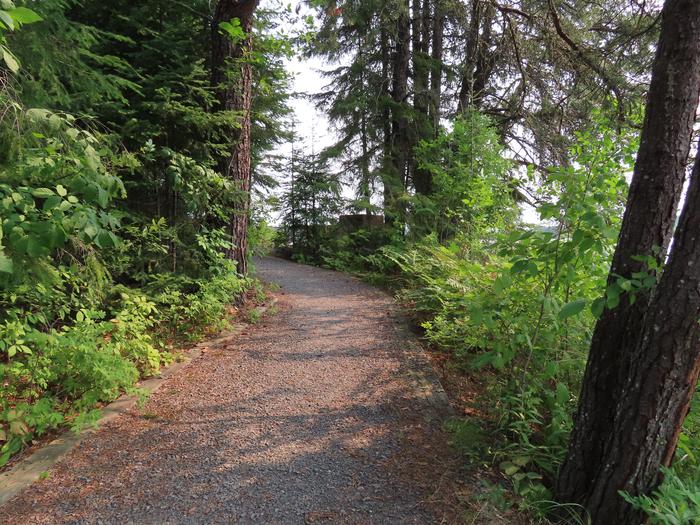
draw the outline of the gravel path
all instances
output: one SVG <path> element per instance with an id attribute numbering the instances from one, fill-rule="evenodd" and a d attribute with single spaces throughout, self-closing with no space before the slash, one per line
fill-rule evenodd
<path id="1" fill-rule="evenodd" d="M 142 409 L 129 411 L 91 435 L 43 480 L 36 483 L 0 509 L 0 524 L 211 524 L 218 523 L 267 524 L 339 523 L 344 524 L 399 524 L 458 523 L 451 498 L 454 493 L 454 461 L 438 421 L 442 409 L 418 390 L 415 371 L 427 368 L 410 337 L 397 320 L 392 300 L 380 291 L 342 274 L 268 258 L 257 262 L 260 277 L 280 284 L 278 312 L 230 340 L 221 348 L 207 352 L 167 380 Z"/>

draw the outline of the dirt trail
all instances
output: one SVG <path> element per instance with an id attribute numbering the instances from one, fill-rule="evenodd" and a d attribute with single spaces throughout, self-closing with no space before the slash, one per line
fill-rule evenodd
<path id="1" fill-rule="evenodd" d="M 427 368 L 409 334 L 399 326 L 390 297 L 367 285 L 338 273 L 267 258 L 257 262 L 260 277 L 280 284 L 278 314 L 244 331 L 219 350 L 209 351 L 167 381 L 142 410 L 133 409 L 90 436 L 45 478 L 0 508 L 0 524 L 211 524 L 218 523 L 273 524 L 333 523 L 352 524 L 407 524 L 458 523 L 449 495 L 453 493 L 454 461 L 438 422 L 444 414 L 439 397 L 421 395 L 415 377 Z"/>

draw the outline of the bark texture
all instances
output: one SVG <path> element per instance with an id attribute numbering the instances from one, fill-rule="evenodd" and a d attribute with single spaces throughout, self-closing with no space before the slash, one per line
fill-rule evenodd
<path id="1" fill-rule="evenodd" d="M 435 0 L 433 18 L 431 60 L 430 83 L 430 105 L 429 109 L 430 117 L 433 133 L 433 137 L 437 136 L 440 124 L 441 97 L 442 75 L 442 65 L 444 49 L 444 30 L 446 14 L 445 0 Z"/>
<path id="2" fill-rule="evenodd" d="M 212 25 L 212 84 L 216 90 L 220 110 L 231 111 L 239 114 L 238 127 L 232 131 L 230 156 L 222 161 L 219 167 L 222 173 L 233 181 L 239 193 L 228 227 L 231 238 L 231 247 L 226 254 L 228 258 L 235 261 L 240 274 L 247 274 L 248 228 L 251 175 L 251 118 L 252 96 L 252 67 L 244 58 L 252 44 L 250 35 L 253 23 L 253 14 L 259 0 L 220 0 L 215 10 Z M 229 22 L 234 18 L 239 19 L 243 30 L 247 36 L 239 41 L 235 41 L 227 34 L 222 34 L 220 27 L 221 22 Z"/>
<path id="3" fill-rule="evenodd" d="M 682 189 L 692 133 L 692 126 L 700 92 L 700 3 L 695 0 L 668 0 L 663 8 L 661 35 L 654 64 L 640 146 L 618 243 L 610 271 L 609 283 L 615 282 L 618 275 L 629 277 L 634 272 L 647 270 L 645 264 L 634 260 L 633 256 L 655 254 L 659 260 L 663 260 L 672 236 L 676 212 Z M 637 346 L 646 327 L 654 325 L 644 320 L 652 293 L 637 294 L 637 300 L 631 305 L 625 296 L 616 308 L 604 312 L 595 327 L 573 432 L 567 456 L 561 468 L 557 485 L 558 499 L 580 504 L 593 514 L 595 523 L 624 523 L 610 520 L 603 512 L 611 504 L 610 499 L 621 501 L 616 491 L 624 487 L 618 474 L 611 477 L 610 469 L 614 469 L 615 440 L 621 438 L 610 431 L 619 428 L 620 410 L 628 410 L 637 400 L 623 397 L 630 374 L 638 364 Z M 654 439 L 649 433 L 644 438 Z M 635 474 L 628 472 L 631 480 Z"/>
<path id="4" fill-rule="evenodd" d="M 396 217 L 392 215 L 398 212 L 395 208 L 396 194 L 403 190 L 406 180 L 409 156 L 408 157 L 409 148 L 408 121 L 406 113 L 406 102 L 408 95 L 408 82 L 410 51 L 410 25 L 408 0 L 402 0 L 398 5 L 399 11 L 397 15 L 395 38 L 395 51 L 392 58 L 391 121 L 390 157 L 391 161 L 390 172 L 385 178 L 384 189 L 385 217 L 387 223 L 393 223 Z"/>
<path id="5" fill-rule="evenodd" d="M 631 356 L 615 412 L 614 423 L 609 432 L 601 469 L 597 476 L 587 503 L 594 524 L 613 523 L 624 525 L 636 525 L 644 522 L 644 516 L 623 501 L 617 494 L 620 489 L 633 495 L 646 494 L 655 488 L 659 480 L 659 467 L 670 465 L 677 445 L 679 434 L 697 384 L 700 365 L 700 241 L 700 157 L 696 162 L 683 212 L 674 239 L 672 252 L 644 320 L 644 325 L 637 347 Z"/>
<path id="6" fill-rule="evenodd" d="M 465 112 L 471 107 L 477 108 L 481 106 L 487 84 L 495 63 L 495 54 L 489 53 L 492 37 L 491 29 L 495 15 L 495 10 L 491 4 L 482 0 L 472 0 L 469 31 L 466 46 L 466 58 L 461 80 L 458 102 L 458 112 Z"/>
<path id="7" fill-rule="evenodd" d="M 429 195 L 432 190 L 432 176 L 431 172 L 417 165 L 414 153 L 416 147 L 420 140 L 432 137 L 429 113 L 430 99 L 429 85 L 430 59 L 429 51 L 431 27 L 431 15 L 430 2 L 426 0 L 414 0 L 412 7 L 412 73 L 413 81 L 412 85 L 414 110 L 411 124 L 408 128 L 410 132 L 409 141 L 409 174 L 416 192 L 423 195 Z"/>

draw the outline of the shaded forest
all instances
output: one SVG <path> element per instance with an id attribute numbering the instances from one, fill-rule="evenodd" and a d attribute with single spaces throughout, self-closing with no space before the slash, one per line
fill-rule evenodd
<path id="1" fill-rule="evenodd" d="M 465 480 L 477 488 L 464 502 L 466 518 L 502 523 L 682 524 L 700 522 L 700 420 L 692 407 L 700 369 L 700 165 L 696 160 L 700 79 L 700 3 L 694 0 L 501 0 L 313 0 L 293 5 L 258 0 L 103 2 L 88 0 L 0 1 L 0 422 L 0 466 L 46 433 L 91 425 L 104 405 L 177 358 L 178 349 L 223 329 L 247 301 L 261 300 L 265 293 L 254 273 L 253 255 L 273 255 L 354 274 L 393 292 L 424 338 L 460 414 L 446 424 L 464 464 Z M 333 129 L 330 146 L 317 145 L 314 131 L 302 127 L 294 109 L 302 95 L 324 112 Z M 320 60 L 324 82 L 295 94 L 291 61 Z"/>

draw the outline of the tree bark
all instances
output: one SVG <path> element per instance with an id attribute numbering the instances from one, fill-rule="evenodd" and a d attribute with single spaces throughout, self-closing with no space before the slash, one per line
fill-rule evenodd
<path id="1" fill-rule="evenodd" d="M 444 48 L 444 26 L 446 14 L 445 9 L 444 0 L 435 0 L 433 19 L 431 59 L 430 82 L 430 104 L 429 111 L 434 137 L 436 137 L 439 129 L 440 123 L 441 95 L 442 79 L 442 64 Z"/>
<path id="2" fill-rule="evenodd" d="M 413 0 L 412 50 L 413 68 L 413 98 L 414 116 L 412 124 L 409 128 L 410 132 L 409 141 L 409 174 L 417 194 L 428 195 L 432 192 L 432 173 L 416 165 L 415 157 L 413 153 L 416 146 L 421 140 L 431 138 L 433 134 L 429 113 L 430 99 L 429 84 L 430 62 L 429 49 L 431 28 L 430 17 L 431 13 L 429 0 Z"/>
<path id="3" fill-rule="evenodd" d="M 491 75 L 495 59 L 489 51 L 492 35 L 491 25 L 495 16 L 495 11 L 492 5 L 480 0 L 472 0 L 472 6 L 469 30 L 467 40 L 465 65 L 462 74 L 460 90 L 458 100 L 458 112 L 463 113 L 470 107 L 480 107 L 482 102 L 486 85 Z"/>
<path id="4" fill-rule="evenodd" d="M 613 284 L 619 276 L 630 277 L 632 273 L 647 270 L 644 263 L 633 259 L 634 256 L 652 255 L 657 246 L 656 258 L 662 263 L 670 242 L 684 179 L 692 132 L 692 127 L 700 93 L 700 3 L 695 0 L 667 0 L 663 8 L 661 34 L 653 69 L 640 145 L 618 243 L 612 262 L 608 283 Z M 567 455 L 560 471 L 556 489 L 560 501 L 577 503 L 588 509 L 594 517 L 593 523 L 623 523 L 609 519 L 601 512 L 617 497 L 616 490 L 623 488 L 617 475 L 609 477 L 609 470 L 614 468 L 615 459 L 610 453 L 615 450 L 611 429 L 620 428 L 620 403 L 631 373 L 639 364 L 634 362 L 640 337 L 647 329 L 644 319 L 652 293 L 640 293 L 633 304 L 624 296 L 616 308 L 605 310 L 595 327 L 573 430 Z M 636 403 L 637 399 L 628 399 L 628 403 Z M 660 294 L 666 293 L 659 286 Z"/>
<path id="5" fill-rule="evenodd" d="M 390 173 L 386 175 L 385 188 L 385 222 L 393 223 L 399 210 L 396 209 L 396 193 L 405 187 L 407 173 L 409 144 L 406 100 L 408 95 L 408 79 L 410 51 L 410 24 L 408 0 L 401 0 L 398 5 L 398 11 L 395 38 L 395 51 L 392 62 L 392 85 L 391 96 L 392 100 L 391 119 L 391 144 L 390 148 L 391 166 Z"/>
<path id="6" fill-rule="evenodd" d="M 644 319 L 644 326 L 632 355 L 615 411 L 614 424 L 609 430 L 601 469 L 597 476 L 586 504 L 594 524 L 613 523 L 624 525 L 636 525 L 644 521 L 643 515 L 626 504 L 617 494 L 620 489 L 634 495 L 647 494 L 655 488 L 660 478 L 660 467 L 669 466 L 673 458 L 683 422 L 688 412 L 697 383 L 700 370 L 700 237 L 700 156 L 696 161 L 685 204 L 674 238 L 672 251 L 656 291 Z"/>
<path id="7" fill-rule="evenodd" d="M 251 118 L 252 96 L 252 66 L 243 58 L 252 46 L 251 34 L 253 23 L 253 14 L 259 0 L 220 0 L 216 7 L 212 23 L 212 84 L 216 90 L 219 110 L 232 111 L 240 114 L 237 128 L 232 131 L 230 155 L 219 164 L 220 171 L 233 182 L 240 195 L 236 200 L 228 228 L 231 239 L 231 246 L 226 253 L 227 257 L 236 262 L 238 272 L 242 275 L 247 274 L 248 227 L 250 200 L 251 168 Z M 239 19 L 246 36 L 239 42 L 234 41 L 228 34 L 222 34 L 220 27 L 221 22 L 229 22 L 234 18 Z"/>
<path id="8" fill-rule="evenodd" d="M 392 145 L 392 128 L 390 102 L 391 98 L 391 82 L 392 84 L 390 61 L 390 48 L 389 37 L 385 15 L 382 13 L 380 16 L 380 44 L 382 84 L 381 91 L 383 102 L 381 112 L 382 122 L 383 156 L 384 166 L 382 179 L 383 191 L 383 206 L 386 224 L 390 222 L 388 210 L 391 208 L 391 200 L 390 177 L 387 171 L 394 171 L 390 165 Z"/>

